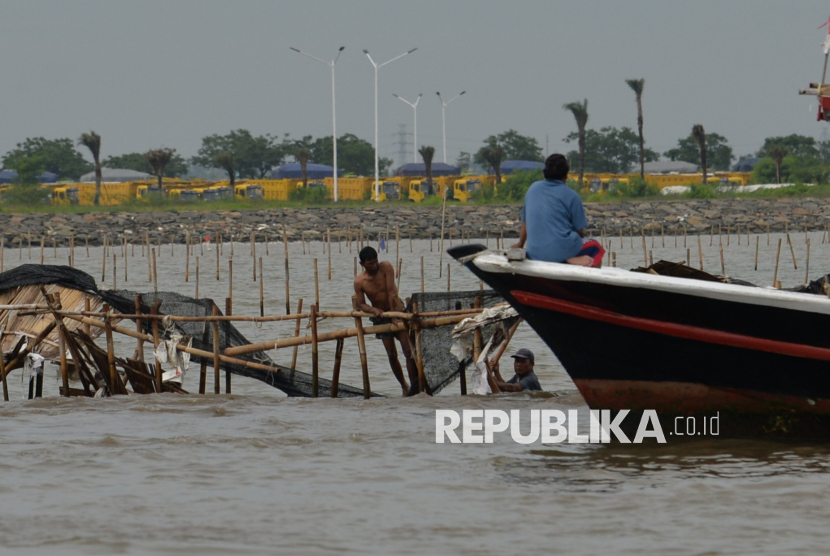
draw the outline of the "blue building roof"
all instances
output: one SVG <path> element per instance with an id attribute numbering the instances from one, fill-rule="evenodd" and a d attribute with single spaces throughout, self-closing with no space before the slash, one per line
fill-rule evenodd
<path id="1" fill-rule="evenodd" d="M 301 165 L 295 162 L 285 164 L 276 169 L 272 170 L 272 179 L 302 179 Z M 334 176 L 333 166 L 318 164 L 308 163 L 307 166 L 308 179 L 321 179 Z M 342 177 L 342 170 L 338 168 L 338 177 Z"/>
<path id="2" fill-rule="evenodd" d="M 508 175 L 515 171 L 532 171 L 540 168 L 544 168 L 544 163 L 535 161 L 513 160 L 503 161 L 501 165 L 501 173 L 504 175 Z"/>
<path id="3" fill-rule="evenodd" d="M 395 171 L 395 176 L 425 176 L 425 163 L 409 163 L 401 166 Z M 432 176 L 435 177 L 447 176 L 460 174 L 460 168 L 439 162 L 432 162 Z"/>

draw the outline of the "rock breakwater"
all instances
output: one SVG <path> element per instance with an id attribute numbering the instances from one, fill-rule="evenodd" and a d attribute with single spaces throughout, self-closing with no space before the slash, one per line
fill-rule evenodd
<path id="1" fill-rule="evenodd" d="M 334 236 L 355 233 L 362 226 L 364 235 L 373 238 L 389 230 L 392 237 L 398 227 L 403 238 L 438 238 L 441 232 L 441 206 L 373 206 L 363 207 L 274 208 L 261 210 L 225 211 L 95 212 L 71 214 L 20 214 L 0 213 L 0 236 L 9 247 L 29 242 L 36 244 L 44 237 L 47 245 L 65 245 L 73 235 L 77 244 L 101 245 L 105 236 L 116 242 L 125 236 L 132 242 L 142 241 L 148 236 L 152 242 L 185 242 L 188 234 L 195 237 L 222 233 L 226 239 L 231 233 L 236 241 L 247 241 L 253 231 L 259 239 L 280 240 L 284 231 L 290 240 L 321 239 L 329 228 Z M 638 233 L 642 230 L 663 229 L 668 233 L 686 231 L 690 234 L 700 234 L 716 228 L 757 232 L 792 230 L 824 230 L 830 220 L 830 200 L 813 198 L 731 199 L 606 203 L 585 204 L 591 236 L 604 230 L 608 233 Z M 518 237 L 521 205 L 463 205 L 450 202 L 447 206 L 445 227 L 447 235 L 479 237 L 492 236 Z"/>

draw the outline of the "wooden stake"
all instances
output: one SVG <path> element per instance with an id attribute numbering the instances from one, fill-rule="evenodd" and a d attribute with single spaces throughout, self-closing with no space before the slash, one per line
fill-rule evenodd
<path id="1" fill-rule="evenodd" d="M 449 262 L 447 266 L 448 268 L 447 287 L 447 291 L 450 292 L 451 290 L 451 266 Z"/>
<path id="2" fill-rule="evenodd" d="M 804 283 L 807 284 L 809 283 L 809 265 L 810 259 L 811 241 L 809 237 L 806 240 L 806 250 L 805 279 Z M 805 232 L 806 230 L 806 224 L 805 226 Z"/>
<path id="3" fill-rule="evenodd" d="M 117 256 L 114 252 L 113 255 L 113 290 L 117 290 Z"/>
<path id="4" fill-rule="evenodd" d="M 158 319 L 152 319 L 151 325 L 154 350 L 155 371 L 156 387 L 156 393 L 162 393 L 162 370 L 161 363 L 155 355 L 155 351 L 158 347 L 159 343 L 158 324 Z M 162 301 L 156 300 L 154 304 L 151 308 L 151 315 L 156 316 Z"/>
<path id="5" fill-rule="evenodd" d="M 699 261 L 699 267 L 701 271 L 702 271 L 704 267 L 703 263 L 703 259 L 701 242 L 700 235 L 698 235 L 697 238 L 698 245 Z"/>
<path id="6" fill-rule="evenodd" d="M 296 369 L 296 365 L 298 356 L 298 352 L 299 346 L 294 346 L 291 365 L 290 369 Z M 296 320 L 295 331 L 294 337 L 299 337 L 300 332 L 301 328 L 301 321 L 299 318 Z M 297 314 L 301 314 L 303 306 L 303 300 L 301 297 L 298 302 Z"/>
<path id="7" fill-rule="evenodd" d="M 195 281 L 195 298 L 198 299 L 199 297 L 199 286 L 200 264 L 200 257 L 196 257 Z"/>
<path id="8" fill-rule="evenodd" d="M 369 399 L 371 394 L 366 351 L 364 334 L 361 317 L 355 317 L 355 326 L 357 330 L 358 345 L 363 379 L 364 399 Z M 359 310 L 357 295 L 352 297 L 353 308 L 355 311 Z"/>
<path id="9" fill-rule="evenodd" d="M 779 288 L 779 283 L 777 279 L 780 257 L 781 248 L 782 244 L 782 240 L 783 239 L 779 238 L 778 247 L 776 257 L 775 270 L 774 268 L 773 287 L 775 288 Z"/>
<path id="10" fill-rule="evenodd" d="M 189 232 L 186 237 L 186 256 L 185 279 L 185 283 L 189 282 L 189 275 L 190 253 L 190 237 Z"/>
<path id="11" fill-rule="evenodd" d="M 217 395 L 221 393 L 220 386 L 220 338 L 219 321 L 213 321 L 213 339 L 213 356 L 214 378 L 214 394 Z M 216 316 L 220 313 L 218 308 L 214 303 L 212 316 Z"/>
<path id="12" fill-rule="evenodd" d="M 288 248 L 287 235 L 285 230 L 283 230 L 283 238 L 285 253 L 285 292 L 286 314 L 290 314 L 290 302 L 289 269 L 289 252 Z"/>
<path id="13" fill-rule="evenodd" d="M 331 233 L 330 228 L 327 228 L 327 243 L 328 251 L 327 249 L 328 261 L 328 280 L 331 280 L 332 276 L 331 248 Z"/>
<path id="14" fill-rule="evenodd" d="M 646 240 L 644 232 L 644 228 L 641 228 L 642 242 L 643 250 L 644 262 L 644 266 L 647 267 L 649 266 L 648 261 Z"/>
<path id="15" fill-rule="evenodd" d="M 2 381 L 3 395 L 4 401 L 7 402 L 9 401 L 9 394 L 6 374 L 5 359 L 4 354 L 0 353 L 0 380 Z M 3 334 L 0 330 L 0 342 L 2 342 Z"/>
<path id="16" fill-rule="evenodd" d="M 445 213 L 447 192 L 445 188 L 443 195 L 442 215 L 440 247 L 439 262 L 439 279 L 441 276 L 443 265 L 443 251 L 444 253 L 443 244 L 444 240 L 445 220 Z M 431 244 L 431 251 L 432 249 L 432 242 Z"/>
<path id="17" fill-rule="evenodd" d="M 722 276 L 726 276 L 725 269 L 725 265 L 723 249 L 723 244 L 719 245 L 720 256 Z"/>
<path id="18" fill-rule="evenodd" d="M 320 303 L 319 292 L 318 269 L 318 258 L 313 258 L 314 274 L 315 298 L 315 306 L 318 312 L 319 311 Z"/>
<path id="19" fill-rule="evenodd" d="M 318 397 L 319 381 L 318 351 L 317 330 L 317 310 L 316 306 L 312 305 L 309 320 L 311 325 L 312 345 L 312 388 L 311 397 L 315 398 Z"/>
<path id="20" fill-rule="evenodd" d="M 152 250 L 152 264 L 153 276 L 154 292 L 158 294 L 158 286 L 157 269 L 156 254 L 156 250 L 154 247 Z"/>
<path id="21" fill-rule="evenodd" d="M 421 286 L 421 290 L 422 294 L 425 290 L 424 268 L 424 256 L 421 256 L 420 260 L 421 264 L 420 268 Z"/>
<path id="22" fill-rule="evenodd" d="M 144 362 L 144 341 L 141 339 L 137 339 L 136 354 L 135 359 Z M 141 296 L 137 294 L 134 298 L 134 306 L 136 314 L 140 315 L 142 311 L 141 308 Z M 143 323 L 142 319 L 138 318 L 135 320 L 136 324 L 136 331 L 143 334 Z"/>
<path id="23" fill-rule="evenodd" d="M 106 267 L 106 263 L 107 253 L 106 246 L 104 248 L 104 249 L 102 257 L 102 275 L 101 284 L 105 283 Z M 106 238 L 105 236 L 104 242 L 105 244 L 106 245 Z"/>
<path id="24" fill-rule="evenodd" d="M 229 283 L 228 298 L 232 300 L 233 296 L 233 259 L 232 257 L 228 259 L 229 271 Z"/>
<path id="25" fill-rule="evenodd" d="M 756 235 L 756 242 L 755 261 L 754 270 L 757 271 L 758 269 L 759 246 L 759 241 L 760 237 Z"/>
<path id="26" fill-rule="evenodd" d="M 336 342 L 334 367 L 332 375 L 331 396 L 333 398 L 337 398 L 338 394 L 340 370 L 342 358 L 342 354 L 344 345 L 344 339 L 338 339 Z"/>
<path id="27" fill-rule="evenodd" d="M 264 288 L 263 265 L 263 260 L 261 256 L 259 259 L 259 282 L 260 304 L 260 316 L 264 316 Z"/>
<path id="28" fill-rule="evenodd" d="M 789 233 L 786 234 L 787 242 L 791 252 L 794 269 L 797 269 L 797 263 L 792 242 Z"/>
<path id="29" fill-rule="evenodd" d="M 690 268 L 690 249 L 688 248 L 686 248 L 686 266 L 689 266 Z"/>
<path id="30" fill-rule="evenodd" d="M 226 369 L 225 374 L 225 394 L 232 394 L 231 376 L 232 374 L 229 369 Z M 233 314 L 233 301 L 232 297 L 228 297 L 226 300 L 225 315 L 229 316 Z"/>
<path id="31" fill-rule="evenodd" d="M 256 282 L 257 280 L 257 267 L 256 250 L 255 235 L 253 232 L 251 235 L 251 243 L 252 265 L 253 281 Z"/>
<path id="32" fill-rule="evenodd" d="M 65 336 L 66 332 L 65 328 L 62 324 L 59 328 L 59 339 L 60 361 L 60 365 L 64 396 L 69 397 L 69 387 L 68 370 L 66 350 Z"/>

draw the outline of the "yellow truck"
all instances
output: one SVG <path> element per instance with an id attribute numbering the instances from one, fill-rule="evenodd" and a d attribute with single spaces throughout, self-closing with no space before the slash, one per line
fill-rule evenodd
<path id="1" fill-rule="evenodd" d="M 409 201 L 417 203 L 423 202 L 427 198 L 435 194 L 435 184 L 433 184 L 431 188 L 427 179 L 423 178 L 424 179 L 415 179 L 410 181 L 408 191 L 408 195 Z"/>
<path id="2" fill-rule="evenodd" d="M 264 198 L 264 192 L 262 186 L 258 184 L 245 183 L 247 184 L 237 185 L 234 188 L 235 197 L 239 199 L 259 200 Z"/>
<path id="3" fill-rule="evenodd" d="M 383 180 L 380 184 L 379 196 L 377 200 L 381 202 L 394 200 L 395 201 L 400 200 L 401 196 L 401 185 L 399 181 L 393 180 Z"/>
<path id="4" fill-rule="evenodd" d="M 79 188 L 74 186 L 63 186 L 54 188 L 52 194 L 52 205 L 78 205 L 80 202 L 80 197 Z"/>
<path id="5" fill-rule="evenodd" d="M 478 179 L 457 179 L 453 183 L 452 195 L 447 198 L 452 199 L 462 202 L 467 202 L 481 194 L 482 190 L 482 182 Z"/>

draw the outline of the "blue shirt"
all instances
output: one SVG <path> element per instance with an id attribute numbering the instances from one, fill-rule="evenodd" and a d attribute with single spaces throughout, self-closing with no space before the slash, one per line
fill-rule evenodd
<path id="1" fill-rule="evenodd" d="M 522 387 L 523 391 L 534 391 L 532 390 L 540 391 L 542 390 L 539 382 L 537 377 L 534 372 L 531 371 L 528 375 L 520 379 L 518 374 L 516 374 L 507 382 L 513 384 L 518 382 Z"/>
<path id="2" fill-rule="evenodd" d="M 583 239 L 576 231 L 587 227 L 587 220 L 581 199 L 577 193 L 560 180 L 542 180 L 532 184 L 526 193 L 521 215 L 523 221 L 526 225 L 527 234 L 526 249 L 528 258 L 536 260 L 552 262 L 563 262 L 579 253 L 582 248 Z"/>

